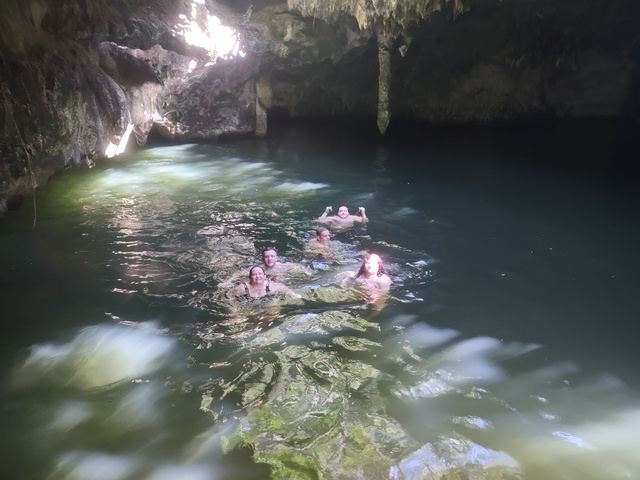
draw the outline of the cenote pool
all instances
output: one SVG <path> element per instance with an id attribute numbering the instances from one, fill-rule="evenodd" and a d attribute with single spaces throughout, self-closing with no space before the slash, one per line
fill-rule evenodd
<path id="1" fill-rule="evenodd" d="M 74 169 L 56 177 L 36 194 L 36 226 L 32 200 L 0 220 L 0 254 L 2 315 L 0 477 L 8 479 L 138 480 L 281 479 L 630 479 L 640 477 L 640 384 L 638 380 L 640 197 L 634 147 L 617 125 L 583 125 L 509 130 L 433 130 L 385 142 L 307 126 L 279 131 L 264 139 L 245 138 L 212 144 L 149 147 L 90 169 Z M 266 245 L 276 245 L 281 261 L 300 263 L 305 272 L 285 280 L 302 298 L 277 298 L 234 305 L 226 298 L 232 276 L 260 262 L 259 253 Z M 325 205 L 366 206 L 369 225 L 333 234 L 337 255 L 327 259 L 304 254 Z M 372 302 L 334 280 L 342 272 L 357 270 L 366 251 L 379 253 L 393 282 L 389 295 Z"/>

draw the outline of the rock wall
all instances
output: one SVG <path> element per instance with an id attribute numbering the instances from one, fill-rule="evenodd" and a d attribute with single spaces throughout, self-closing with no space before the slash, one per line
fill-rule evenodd
<path id="1" fill-rule="evenodd" d="M 410 79 L 394 90 L 394 114 L 422 118 L 435 123 L 456 123 L 510 121 L 533 118 L 542 120 L 600 118 L 638 115 L 640 105 L 638 101 L 640 39 L 634 26 L 640 18 L 639 3 L 624 0 L 610 2 L 526 1 L 506 2 L 498 6 L 486 6 L 446 24 L 433 23 L 431 29 L 416 30 L 406 55 L 397 62 L 393 77 Z"/>
<path id="2" fill-rule="evenodd" d="M 277 0 L 192 2 L 185 0 L 4 0 L 0 5 L 0 214 L 16 205 L 52 175 L 71 166 L 89 165 L 123 149 L 127 142 L 143 145 L 151 131 L 177 141 L 209 140 L 225 134 L 267 133 L 269 108 L 291 117 L 346 116 L 376 120 L 379 87 L 388 95 L 387 116 L 427 121 L 433 124 L 489 123 L 528 120 L 640 117 L 640 90 L 640 4 L 632 0 L 457 0 L 431 0 L 429 20 L 361 27 L 369 12 L 358 9 L 358 17 L 335 14 L 326 22 L 313 15 L 306 17 Z M 189 41 L 197 34 L 211 40 L 219 24 L 231 27 L 243 54 L 227 56 L 212 44 Z M 389 34 L 388 84 L 379 83 L 379 33 Z"/>
<path id="3" fill-rule="evenodd" d="M 155 43 L 154 33 L 165 31 L 160 23 L 153 25 L 148 21 L 145 36 L 143 25 L 131 23 L 135 13 L 123 2 L 50 2 L 46 0 L 19 1 L 7 0 L 0 7 L 0 214 L 17 204 L 55 173 L 72 166 L 92 165 L 95 159 L 104 157 L 110 144 L 118 145 L 132 120 L 141 120 L 132 105 L 138 105 L 135 86 L 160 83 L 152 74 L 144 78 L 128 74 L 129 82 L 105 68 L 103 43 L 118 30 L 119 42 L 124 42 L 133 38 L 142 45 Z"/>

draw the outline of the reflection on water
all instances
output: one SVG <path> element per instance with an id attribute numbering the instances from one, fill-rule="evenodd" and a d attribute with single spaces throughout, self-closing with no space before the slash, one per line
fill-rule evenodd
<path id="1" fill-rule="evenodd" d="M 45 220 L 34 234 L 50 240 L 36 243 L 40 255 L 59 259 L 45 262 L 54 298 L 73 289 L 75 310 L 61 301 L 48 314 L 34 306 L 44 324 L 58 312 L 83 319 L 82 328 L 48 325 L 49 338 L 14 356 L 7 368 L 0 407 L 0 448 L 9 454 L 0 466 L 0 478 L 101 479 L 323 478 L 412 479 L 466 478 L 470 479 L 635 478 L 640 474 L 640 461 L 635 456 L 640 421 L 637 393 L 614 372 L 588 369 L 581 360 L 551 342 L 532 341 L 526 326 L 512 318 L 509 335 L 486 319 L 488 313 L 469 303 L 463 284 L 474 277 L 474 290 L 488 286 L 473 276 L 473 268 L 457 279 L 442 272 L 456 269 L 449 261 L 458 242 L 472 250 L 482 238 L 447 237 L 459 213 L 409 200 L 425 187 L 409 192 L 405 176 L 390 169 L 389 149 L 372 149 L 370 172 L 340 161 L 340 151 L 320 154 L 299 166 L 300 152 L 281 148 L 253 151 L 250 144 L 235 146 L 187 146 L 150 149 L 124 162 L 61 178 L 46 191 L 44 218 L 64 217 L 60 224 Z M 259 253 L 265 245 L 277 245 L 281 261 L 298 263 L 304 268 L 281 279 L 302 298 L 273 297 L 230 304 L 225 293 L 259 261 Z M 336 233 L 336 255 L 322 259 L 305 257 L 304 246 L 314 234 L 314 219 L 326 204 L 365 205 L 371 221 L 367 228 Z M 356 270 L 368 251 L 379 252 L 394 283 L 390 294 L 374 300 L 365 292 L 339 284 L 340 274 Z M 521 277 L 507 285 L 521 294 L 539 294 L 537 282 Z M 79 281 L 65 284 L 49 266 L 61 264 Z M 340 165 L 341 176 L 318 168 L 324 163 Z M 21 319 L 23 303 L 12 304 L 12 318 Z M 486 294 L 496 302 L 504 295 L 497 290 Z M 9 249 L 14 238 L 8 235 L 2 240 Z"/>

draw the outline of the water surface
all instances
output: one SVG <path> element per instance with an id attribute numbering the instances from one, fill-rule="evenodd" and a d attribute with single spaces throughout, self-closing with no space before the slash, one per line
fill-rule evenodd
<path id="1" fill-rule="evenodd" d="M 299 128 L 274 132 L 266 139 L 240 139 L 212 145 L 157 146 L 87 170 L 66 171 L 36 193 L 36 229 L 30 203 L 0 221 L 2 327 L 1 477 L 14 479 L 325 478 L 426 478 L 619 479 L 640 477 L 640 462 L 636 456 L 640 423 L 637 337 L 640 226 L 634 146 L 620 125 L 586 125 L 510 130 L 443 130 L 404 132 L 382 142 L 340 131 Z M 231 306 L 225 296 L 231 277 L 258 262 L 261 248 L 275 244 L 282 260 L 302 264 L 308 274 L 285 279 L 302 297 Z M 339 254 L 330 260 L 305 256 L 304 247 L 326 205 L 366 206 L 370 222 L 367 228 L 335 233 Z M 337 274 L 357 269 L 365 252 L 379 252 L 394 283 L 389 296 L 375 302 L 334 282 Z"/>

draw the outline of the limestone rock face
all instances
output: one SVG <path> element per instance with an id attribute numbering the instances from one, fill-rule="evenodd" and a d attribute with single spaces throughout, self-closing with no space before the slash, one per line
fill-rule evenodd
<path id="1" fill-rule="evenodd" d="M 231 61 L 220 64 L 213 65 L 199 72 L 184 82 L 175 84 L 165 89 L 159 97 L 165 119 L 172 127 L 172 137 L 179 141 L 201 140 L 214 139 L 223 134 L 241 134 L 253 132 L 255 116 L 255 82 L 256 66 L 250 62 L 238 61 Z"/>
<path id="2" fill-rule="evenodd" d="M 0 7 L 0 213 L 16 205 L 53 174 L 71 166 L 87 165 L 122 151 L 127 143 L 145 144 L 150 133 L 178 141 L 209 140 L 223 135 L 268 133 L 269 112 L 291 117 L 346 116 L 377 121 L 382 132 L 394 118 L 409 118 L 437 124 L 487 123 L 532 120 L 637 117 L 640 109 L 640 41 L 636 30 L 640 20 L 640 4 L 633 0 L 515 0 L 408 0 L 385 3 L 349 2 L 328 0 L 322 9 L 308 10 L 297 0 L 226 0 L 198 2 L 179 0 L 4 0 Z M 381 34 L 388 52 L 380 56 Z"/>
<path id="3" fill-rule="evenodd" d="M 183 81 L 191 62 L 204 62 L 212 55 L 204 48 L 191 46 L 178 31 L 198 15 L 192 13 L 192 2 L 161 0 L 135 2 L 102 0 L 64 1 L 34 0 L 30 2 L 8 0 L 0 4 L 0 138 L 0 214 L 18 203 L 53 174 L 71 166 L 92 165 L 95 160 L 117 152 L 131 131 L 140 145 L 144 143 L 154 122 L 158 118 L 156 100 L 167 84 Z"/>
<path id="4" fill-rule="evenodd" d="M 631 41 L 632 23 L 640 18 L 638 5 L 623 1 L 608 3 L 549 2 L 504 2 L 499 5 L 478 6 L 451 23 L 431 22 L 431 29 L 419 28 L 413 30 L 412 41 L 404 57 L 394 58 L 391 108 L 394 115 L 425 119 L 434 123 L 479 123 L 528 119 L 567 119 L 606 118 L 638 115 L 638 101 L 640 46 L 637 40 Z M 400 88 L 395 82 L 404 79 Z"/>

